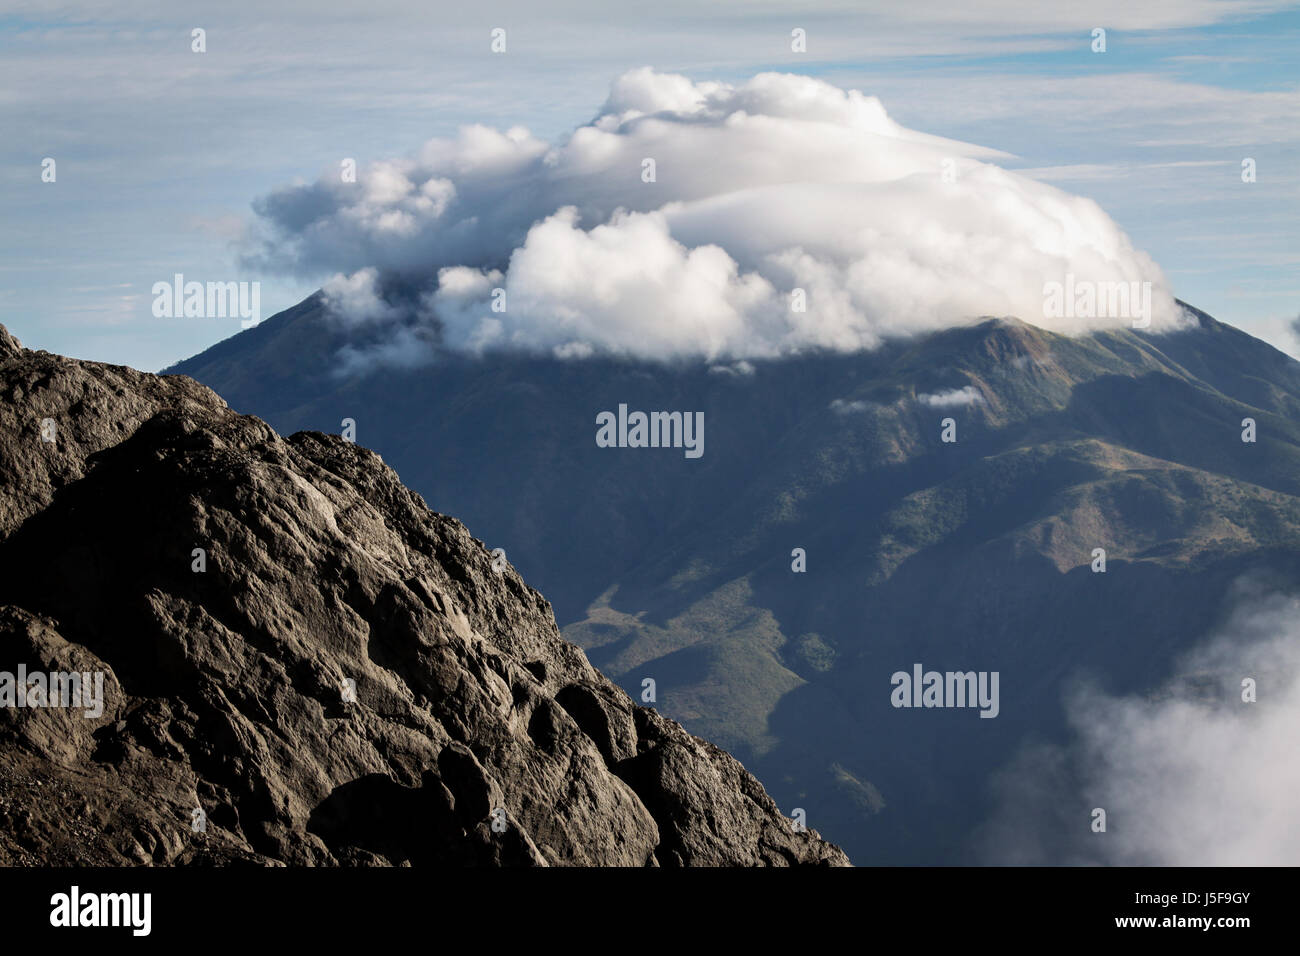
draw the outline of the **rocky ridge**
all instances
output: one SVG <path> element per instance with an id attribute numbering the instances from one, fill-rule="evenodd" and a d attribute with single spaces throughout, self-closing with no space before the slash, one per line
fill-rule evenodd
<path id="1" fill-rule="evenodd" d="M 184 376 L 162 376 L 26 350 L 0 326 L 0 671 L 103 673 L 102 715 L 87 717 L 85 708 L 0 706 L 0 864 L 519 865 L 848 865 L 843 852 L 785 818 L 758 782 L 732 757 L 629 698 L 560 637 L 549 603 L 454 519 L 435 513 L 372 452 L 334 436 L 309 431 L 282 438 L 259 418 L 233 413 L 215 393 Z"/>

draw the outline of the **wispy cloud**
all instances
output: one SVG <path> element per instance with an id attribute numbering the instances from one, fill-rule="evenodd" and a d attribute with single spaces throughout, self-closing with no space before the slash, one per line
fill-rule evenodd
<path id="1" fill-rule="evenodd" d="M 1075 738 L 1069 746 L 1029 746 L 999 779 L 1000 808 L 980 837 L 983 853 L 990 862 L 1209 866 L 1300 865 L 1300 820 L 1293 797 L 1300 782 L 1300 764 L 1292 759 L 1300 711 L 1300 601 L 1247 580 L 1238 584 L 1235 611 L 1215 639 L 1180 663 L 1176 678 L 1158 692 L 1144 697 L 1111 695 L 1092 686 L 1079 686 L 1065 703 Z M 1093 832 L 1094 810 L 1105 810 L 1106 832 Z"/>
<path id="2" fill-rule="evenodd" d="M 984 403 L 984 399 L 979 390 L 972 386 L 968 386 L 958 389 L 946 390 L 934 393 L 921 394 L 916 397 L 918 402 L 932 408 L 952 408 Z"/>

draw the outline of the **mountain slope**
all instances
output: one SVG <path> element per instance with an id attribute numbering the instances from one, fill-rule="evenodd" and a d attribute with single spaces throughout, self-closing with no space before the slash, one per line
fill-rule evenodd
<path id="1" fill-rule="evenodd" d="M 989 779 L 1026 740 L 1065 732 L 1060 700 L 1073 678 L 1091 672 L 1115 692 L 1141 692 L 1166 678 L 1174 660 L 1221 621 L 1235 580 L 1259 575 L 1289 586 L 1300 578 L 1300 365 L 1269 346 L 1192 309 L 1194 327 L 1167 336 L 1121 330 L 1070 339 L 1012 319 L 989 320 L 853 355 L 809 354 L 742 366 L 491 355 L 483 360 L 444 355 L 425 368 L 358 370 L 338 358 L 376 332 L 338 326 L 315 298 L 176 367 L 282 427 L 334 430 L 348 417 L 411 485 L 465 518 L 551 596 L 567 637 L 586 647 L 594 663 L 631 691 L 653 677 L 662 710 L 742 757 L 783 805 L 805 807 L 811 821 L 857 856 L 887 863 L 949 863 L 967 860 L 966 841 L 987 811 Z M 999 718 L 891 707 L 889 676 L 918 662 L 940 670 L 1000 671 L 1003 697 Z M 691 461 L 677 449 L 599 449 L 594 440 L 596 414 L 624 403 L 629 409 L 704 411 L 705 454 Z M 1097 548 L 1107 551 L 1106 574 L 1090 570 Z M 1245 417 L 1256 422 L 1257 442 L 1241 441 Z M 940 440 L 945 418 L 955 421 L 957 442 Z M 806 573 L 791 570 L 795 548 L 806 551 Z"/>
<path id="2" fill-rule="evenodd" d="M 332 436 L 302 433 L 283 439 L 262 421 L 232 412 L 214 393 L 192 381 L 25 351 L 0 328 L 0 476 L 0 671 L 100 673 L 103 707 L 0 707 L 0 864 L 135 863 L 641 865 L 847 864 L 843 853 L 784 818 L 759 784 L 730 756 L 628 698 L 560 637 L 548 603 L 508 566 L 500 566 L 460 522 L 432 512 L 371 452 Z"/>

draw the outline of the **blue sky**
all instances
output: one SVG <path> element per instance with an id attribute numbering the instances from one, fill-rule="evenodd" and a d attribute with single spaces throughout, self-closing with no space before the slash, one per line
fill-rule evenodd
<path id="1" fill-rule="evenodd" d="M 550 140 L 591 119 L 616 76 L 638 65 L 735 83 L 766 69 L 805 73 L 879 97 L 892 117 L 908 127 L 1005 151 L 1003 165 L 1096 200 L 1163 268 L 1178 296 L 1299 356 L 1289 324 L 1300 312 L 1300 8 L 1269 2 L 1103 2 L 1072 10 L 1025 2 L 875 4 L 663 2 L 644 9 L 588 3 L 482 3 L 448 6 L 378 0 L 358 7 L 300 2 L 209 4 L 21 1 L 0 4 L 0 320 L 29 347 L 156 370 L 239 331 L 238 319 L 158 319 L 151 314 L 151 285 L 178 272 L 198 281 L 260 280 L 263 318 L 298 302 L 327 277 L 258 274 L 241 267 L 238 253 L 256 198 L 288 183 L 312 181 L 347 156 L 366 161 L 410 154 L 431 136 L 452 135 L 461 124 L 521 125 Z M 508 54 L 489 54 L 489 30 L 507 28 Z M 792 54 L 788 37 L 795 26 L 807 30 L 808 52 Z M 207 53 L 190 52 L 190 30 L 207 30 Z M 1107 29 L 1106 53 L 1090 50 L 1092 28 Z M 40 181 L 45 156 L 57 161 L 57 182 Z M 1257 182 L 1241 182 L 1241 162 L 1255 159 Z"/>

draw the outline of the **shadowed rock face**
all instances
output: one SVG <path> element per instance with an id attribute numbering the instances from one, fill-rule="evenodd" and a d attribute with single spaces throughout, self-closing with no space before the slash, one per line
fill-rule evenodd
<path id="1" fill-rule="evenodd" d="M 193 381 L 26 351 L 0 327 L 0 671 L 103 673 L 102 715 L 86 717 L 87 707 L 0 707 L 0 864 L 176 864 L 183 863 L 589 865 L 846 865 L 846 856 L 812 832 L 796 832 L 755 779 L 727 754 L 632 701 L 559 636 L 549 603 L 455 520 L 430 511 L 373 452 L 319 432 L 281 437 L 259 419 L 234 413 L 214 393 Z M 194 832 L 195 807 L 204 811 L 206 830 Z"/>

